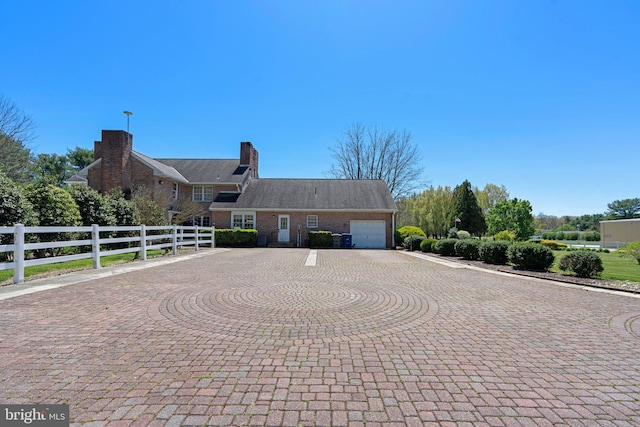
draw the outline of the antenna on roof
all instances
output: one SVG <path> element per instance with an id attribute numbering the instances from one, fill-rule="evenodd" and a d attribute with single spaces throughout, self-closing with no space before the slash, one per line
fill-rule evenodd
<path id="1" fill-rule="evenodd" d="M 125 110 L 125 111 L 122 112 L 127 116 L 127 133 L 129 133 L 130 117 L 133 113 Z"/>

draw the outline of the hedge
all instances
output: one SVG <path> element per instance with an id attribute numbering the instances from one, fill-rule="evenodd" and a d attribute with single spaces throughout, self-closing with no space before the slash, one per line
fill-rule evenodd
<path id="1" fill-rule="evenodd" d="M 446 256 L 456 256 L 455 247 L 456 242 L 458 242 L 458 239 L 442 239 L 437 242 L 433 247 L 434 252 L 441 255 Z"/>
<path id="2" fill-rule="evenodd" d="M 255 247 L 257 241 L 258 231 L 254 229 L 215 229 L 215 243 L 216 247 Z"/>
<path id="3" fill-rule="evenodd" d="M 510 245 L 507 251 L 509 261 L 517 267 L 529 270 L 537 270 L 546 271 L 553 265 L 554 259 L 554 255 L 551 249 L 539 244 L 526 242 L 518 242 Z"/>
<path id="4" fill-rule="evenodd" d="M 479 248 L 479 256 L 482 261 L 489 264 L 506 265 L 508 260 L 507 251 L 510 245 L 507 241 L 482 241 Z"/>
<path id="5" fill-rule="evenodd" d="M 465 239 L 455 242 L 454 249 L 456 254 L 464 259 L 471 260 L 477 260 L 479 257 L 479 249 L 480 241 L 472 239 Z"/>
<path id="6" fill-rule="evenodd" d="M 329 231 L 309 231 L 309 241 L 310 247 L 315 248 L 329 248 L 333 246 L 332 233 Z"/>
<path id="7" fill-rule="evenodd" d="M 559 263 L 559 268 L 564 271 L 573 271 L 579 277 L 591 278 L 599 276 L 604 269 L 602 259 L 595 253 L 588 251 L 579 251 L 575 252 L 572 252 L 562 257 Z"/>

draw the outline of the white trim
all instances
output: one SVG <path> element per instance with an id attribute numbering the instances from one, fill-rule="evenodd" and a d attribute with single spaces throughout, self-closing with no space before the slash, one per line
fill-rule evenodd
<path id="1" fill-rule="evenodd" d="M 257 229 L 257 216 L 255 211 L 237 210 L 230 212 L 230 228 L 234 230 L 234 215 L 242 215 L 242 228 L 244 229 L 245 222 L 245 218 L 243 218 L 247 215 L 252 215 L 253 217 L 253 229 Z"/>
<path id="2" fill-rule="evenodd" d="M 598 222 L 600 223 L 612 223 L 629 222 L 633 222 L 640 221 L 640 218 L 631 218 L 633 219 L 628 219 L 610 220 L 602 220 Z"/>

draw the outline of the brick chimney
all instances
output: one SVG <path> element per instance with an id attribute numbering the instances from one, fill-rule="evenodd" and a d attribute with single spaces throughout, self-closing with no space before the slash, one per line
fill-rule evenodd
<path id="1" fill-rule="evenodd" d="M 102 158 L 100 169 L 99 187 L 91 185 L 104 194 L 114 188 L 118 188 L 127 194 L 130 190 L 131 184 L 131 167 L 132 135 L 125 131 L 119 130 L 102 130 L 102 141 L 95 141 L 94 146 L 94 159 Z"/>
<path id="2" fill-rule="evenodd" d="M 253 146 L 251 142 L 241 142 L 240 159 L 240 165 L 247 165 L 251 168 L 249 173 L 251 178 L 259 178 L 258 171 L 258 152 Z"/>

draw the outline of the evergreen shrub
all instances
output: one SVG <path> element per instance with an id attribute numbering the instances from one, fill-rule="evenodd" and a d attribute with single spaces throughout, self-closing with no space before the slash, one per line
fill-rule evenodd
<path id="1" fill-rule="evenodd" d="M 309 231 L 309 241 L 310 247 L 315 248 L 329 248 L 333 246 L 332 233 L 329 231 Z"/>
<path id="2" fill-rule="evenodd" d="M 256 229 L 218 229 L 216 228 L 214 233 L 216 247 L 255 247 L 256 245 L 258 233 Z"/>
<path id="3" fill-rule="evenodd" d="M 479 258 L 486 263 L 491 264 L 506 265 L 508 260 L 507 251 L 510 244 L 504 241 L 484 241 L 480 243 L 479 252 Z"/>
<path id="4" fill-rule="evenodd" d="M 420 248 L 421 243 L 425 238 L 424 236 L 412 235 L 410 235 L 404 239 L 403 246 L 406 250 L 412 251 L 416 250 Z"/>
<path id="5" fill-rule="evenodd" d="M 456 256 L 455 248 L 455 244 L 459 239 L 443 239 L 438 241 L 433 247 L 434 252 L 441 255 L 446 256 Z"/>
<path id="6" fill-rule="evenodd" d="M 423 252 L 433 252 L 433 247 L 437 241 L 436 239 L 429 238 L 425 238 L 420 244 L 420 250 Z"/>
<path id="7" fill-rule="evenodd" d="M 479 251 L 480 241 L 473 239 L 462 239 L 455 242 L 454 249 L 456 254 L 464 259 L 471 260 L 477 260 L 479 257 Z"/>
<path id="8" fill-rule="evenodd" d="M 572 271 L 579 277 L 591 278 L 599 276 L 604 269 L 602 260 L 596 253 L 589 251 L 576 251 L 563 256 L 560 260 L 559 264 L 559 268 L 564 271 Z"/>
<path id="9" fill-rule="evenodd" d="M 546 271 L 553 265 L 554 257 L 552 250 L 542 245 L 528 242 L 517 242 L 510 245 L 507 251 L 508 260 L 517 267 L 528 270 Z"/>

